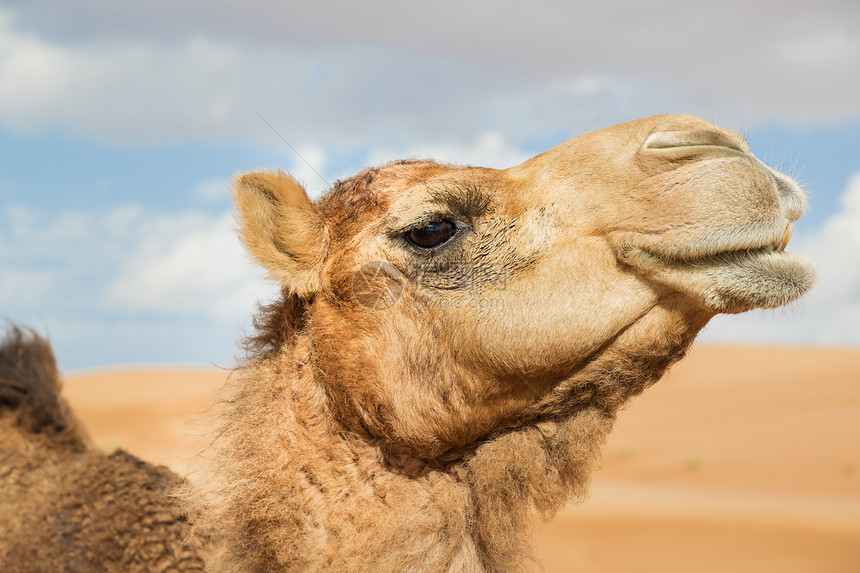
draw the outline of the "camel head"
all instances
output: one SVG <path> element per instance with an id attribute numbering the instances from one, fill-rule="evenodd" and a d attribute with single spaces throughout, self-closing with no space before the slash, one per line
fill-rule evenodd
<path id="1" fill-rule="evenodd" d="M 425 458 L 456 452 L 505 428 L 590 407 L 611 409 L 658 378 L 715 314 L 777 307 L 792 302 L 809 290 L 816 276 L 811 260 L 785 251 L 793 223 L 805 210 L 804 194 L 795 182 L 755 159 L 741 136 L 690 116 L 662 115 L 634 121 L 576 137 L 517 166 L 502 170 L 444 165 L 428 161 L 398 161 L 342 181 L 315 203 L 297 182 L 281 172 L 252 173 L 237 178 L 234 190 L 243 241 L 255 258 L 283 285 L 286 329 L 297 336 L 280 338 L 284 359 L 297 368 L 310 368 L 336 418 L 348 428 L 396 450 Z"/>

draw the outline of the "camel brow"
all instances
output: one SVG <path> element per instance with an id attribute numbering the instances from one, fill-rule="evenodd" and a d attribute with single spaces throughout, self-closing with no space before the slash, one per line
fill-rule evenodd
<path id="1" fill-rule="evenodd" d="M 428 190 L 434 202 L 445 206 L 452 212 L 467 217 L 474 217 L 485 213 L 491 201 L 491 191 L 475 182 L 459 182 L 461 183 L 440 188 L 432 188 Z"/>

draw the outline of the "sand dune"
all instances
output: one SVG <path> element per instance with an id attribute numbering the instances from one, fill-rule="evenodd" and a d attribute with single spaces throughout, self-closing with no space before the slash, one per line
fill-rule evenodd
<path id="1" fill-rule="evenodd" d="M 602 469 L 596 475 L 589 501 L 564 509 L 553 521 L 534 530 L 533 543 L 545 572 L 860 572 L 860 350 L 698 347 L 663 380 L 631 404 L 622 416 L 606 447 Z M 101 448 L 124 448 L 148 460 L 163 463 L 183 473 L 194 465 L 194 455 L 204 447 L 214 414 L 210 407 L 228 374 L 222 371 L 141 369 L 80 374 L 68 378 L 66 393 Z"/>

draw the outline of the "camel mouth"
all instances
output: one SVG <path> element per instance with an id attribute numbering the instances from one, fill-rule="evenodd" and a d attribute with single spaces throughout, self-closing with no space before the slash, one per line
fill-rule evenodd
<path id="1" fill-rule="evenodd" d="M 652 280 L 698 299 L 708 309 L 717 313 L 737 313 L 759 308 L 776 308 L 793 302 L 808 292 L 812 287 L 817 277 L 817 270 L 812 260 L 804 255 L 788 252 L 785 249 L 791 236 L 792 228 L 788 225 L 782 239 L 753 248 L 728 248 L 698 256 L 679 257 L 662 254 L 644 248 L 630 247 L 622 251 L 620 259 L 625 263 L 645 272 Z"/>

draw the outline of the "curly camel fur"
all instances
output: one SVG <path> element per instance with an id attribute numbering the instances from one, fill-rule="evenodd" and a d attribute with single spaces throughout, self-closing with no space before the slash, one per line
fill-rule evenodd
<path id="1" fill-rule="evenodd" d="M 523 538 L 533 512 L 549 517 L 565 503 L 585 497 L 590 473 L 619 408 L 661 377 L 713 315 L 780 306 L 795 300 L 811 288 L 816 273 L 810 260 L 784 252 L 791 226 L 805 208 L 803 193 L 793 181 L 756 160 L 740 136 L 689 116 L 654 116 L 581 136 L 508 170 L 447 166 L 428 161 L 398 161 L 339 183 L 318 202 L 311 202 L 299 184 L 281 172 L 255 172 L 236 179 L 234 193 L 243 241 L 254 257 L 282 284 L 282 297 L 260 311 L 248 358 L 231 378 L 221 426 L 208 457 L 209 479 L 195 487 L 188 508 L 199 530 L 211 532 L 209 571 L 512 571 L 524 568 L 530 552 Z"/>
<path id="2" fill-rule="evenodd" d="M 60 386 L 56 365 L 47 341 L 13 327 L 0 345 L 0 511 L 0 570 L 22 572 L 97 572 L 203 571 L 203 535 L 190 537 L 191 527 L 186 514 L 168 493 L 184 482 L 165 467 L 154 467 L 120 450 L 108 456 L 92 447 L 85 432 L 59 394 Z"/>

